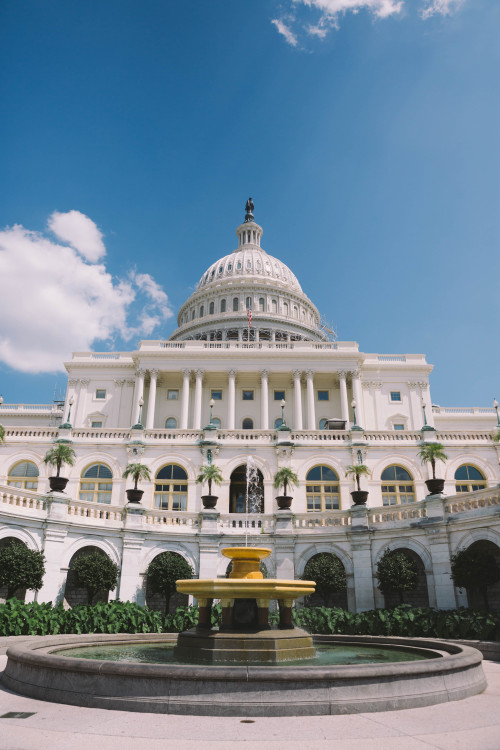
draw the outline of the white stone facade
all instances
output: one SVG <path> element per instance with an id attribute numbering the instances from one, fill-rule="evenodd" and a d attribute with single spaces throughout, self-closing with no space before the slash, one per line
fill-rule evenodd
<path id="1" fill-rule="evenodd" d="M 250 542 L 273 549 L 268 568 L 274 576 L 300 576 L 308 559 L 319 552 L 330 551 L 341 559 L 347 572 L 349 608 L 359 610 L 384 605 L 372 571 L 386 547 L 412 549 L 424 564 L 429 604 L 446 608 L 466 603 L 466 595 L 455 590 L 449 577 L 451 553 L 476 541 L 487 540 L 500 547 L 500 476 L 497 414 L 493 408 L 444 408 L 432 405 L 429 382 L 432 367 L 421 354 L 363 354 L 355 342 L 331 341 L 321 327 L 317 310 L 304 294 L 294 274 L 260 247 L 262 230 L 252 219 L 238 227 L 238 248 L 210 267 L 178 314 L 179 326 L 168 341 L 142 341 L 137 352 L 76 353 L 66 365 L 69 377 L 65 405 L 0 405 L 0 422 L 5 426 L 6 442 L 0 449 L 0 538 L 16 536 L 34 549 L 44 549 L 48 569 L 38 601 L 63 599 L 66 576 L 73 554 L 86 545 L 101 547 L 121 568 L 120 584 L 113 596 L 145 603 L 145 569 L 156 554 L 170 549 L 184 555 L 199 577 L 225 575 L 220 547 Z M 262 474 L 263 512 L 238 513 L 230 477 L 250 459 Z M 71 440 L 77 456 L 75 467 L 62 471 L 69 479 L 65 497 L 49 492 L 44 454 L 56 439 Z M 443 444 L 449 460 L 437 466 L 437 475 L 445 480 L 444 495 L 428 497 L 425 481 L 431 476 L 416 456 L 422 442 L 432 440 Z M 216 511 L 202 511 L 203 488 L 194 481 L 209 452 L 224 476 Z M 140 485 L 145 494 L 139 507 L 126 504 L 124 470 L 128 462 L 140 460 L 150 468 L 153 480 Z M 299 478 L 290 513 L 277 510 L 273 478 L 278 467 L 291 466 Z M 352 480 L 345 477 L 346 466 L 362 461 L 370 468 L 370 477 L 362 479 L 362 488 L 369 491 L 367 507 L 351 507 Z M 98 463 L 108 468 L 109 487 L 100 498 L 84 499 L 83 473 Z M 157 473 L 170 464 L 181 468 L 186 476 L 175 502 L 171 490 L 159 494 Z M 411 479 L 390 482 L 383 472 L 394 465 Z M 312 479 L 311 471 L 320 465 L 334 472 L 323 482 Z M 475 483 L 454 476 L 464 465 L 477 471 Z M 31 478 L 15 477 L 15 466 L 30 465 Z M 291 431 L 278 430 L 285 398 L 284 418 Z M 204 430 L 210 421 L 211 401 L 214 430 Z"/>

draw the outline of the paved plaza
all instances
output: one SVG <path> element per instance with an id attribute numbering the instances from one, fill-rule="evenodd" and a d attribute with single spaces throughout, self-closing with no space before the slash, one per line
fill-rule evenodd
<path id="1" fill-rule="evenodd" d="M 0 688 L 0 717 L 9 712 L 33 713 L 27 718 L 0 718 L 0 750 L 136 750 L 140 747 L 150 750 L 224 750 L 232 748 L 235 742 L 244 743 L 244 750 L 360 750 L 500 750 L 500 663 L 485 661 L 483 665 L 489 686 L 483 694 L 464 700 L 424 708 L 356 715 L 284 718 L 218 718 L 147 714 L 74 707 L 25 698 Z M 6 661 L 5 651 L 8 642 L 21 639 L 0 639 L 0 670 L 4 669 Z"/>

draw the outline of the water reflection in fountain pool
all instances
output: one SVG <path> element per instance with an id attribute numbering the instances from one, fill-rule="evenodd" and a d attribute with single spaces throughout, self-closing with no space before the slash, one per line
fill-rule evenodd
<path id="1" fill-rule="evenodd" d="M 438 653 L 421 649 L 417 650 L 410 649 L 342 644 L 336 645 L 325 644 L 317 646 L 316 658 L 284 662 L 281 666 L 314 666 L 318 667 L 340 665 L 383 664 L 408 661 L 418 661 L 431 658 L 440 658 Z M 155 664 L 187 664 L 191 662 L 175 660 L 173 652 L 175 643 L 155 644 L 139 644 L 91 646 L 57 650 L 58 655 L 68 657 L 108 661 Z M 219 661 L 217 666 L 234 666 L 234 662 L 228 661 Z M 268 666 L 268 662 L 257 662 L 253 661 L 252 666 Z M 280 667 L 279 662 L 272 665 Z M 201 663 L 197 660 L 191 663 Z"/>

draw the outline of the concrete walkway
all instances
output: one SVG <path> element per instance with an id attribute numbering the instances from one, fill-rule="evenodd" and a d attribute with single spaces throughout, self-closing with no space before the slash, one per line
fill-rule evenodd
<path id="1" fill-rule="evenodd" d="M 74 707 L 25 698 L 5 690 L 0 687 L 0 750 L 137 750 L 141 748 L 152 750 L 232 750 L 236 741 L 245 743 L 244 750 L 440 750 L 500 750 L 500 663 L 484 661 L 484 668 L 489 688 L 482 694 L 465 700 L 424 708 L 367 714 L 292 718 L 258 718 L 245 721 L 245 717 L 235 718 L 190 717 L 134 713 Z M 26 718 L 1 718 L 7 712 L 26 712 L 34 714 Z M 4 653 L 8 641 L 19 639 L 0 639 L 0 651 Z M 0 655 L 0 670 L 5 669 L 6 657 Z"/>

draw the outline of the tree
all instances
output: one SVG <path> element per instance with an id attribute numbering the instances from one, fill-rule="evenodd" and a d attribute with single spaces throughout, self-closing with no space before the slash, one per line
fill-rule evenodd
<path id="1" fill-rule="evenodd" d="M 56 476 L 59 477 L 61 468 L 65 463 L 69 466 L 73 466 L 75 462 L 76 456 L 74 449 L 66 443 L 62 442 L 58 442 L 55 446 L 48 450 L 44 458 L 44 462 L 49 465 L 56 467 Z"/>
<path id="2" fill-rule="evenodd" d="M 5 441 L 5 430 L 4 426 L 0 424 L 0 444 L 3 444 Z"/>
<path id="3" fill-rule="evenodd" d="M 464 588 L 469 591 L 478 591 L 482 597 L 485 609 L 489 611 L 488 587 L 500 581 L 500 570 L 494 555 L 490 550 L 486 549 L 479 544 L 473 544 L 469 548 L 460 550 L 451 557 L 451 576 L 455 585 L 459 588 Z"/>
<path id="4" fill-rule="evenodd" d="M 500 429 L 499 429 L 496 434 L 493 438 L 493 441 L 496 442 L 500 442 Z"/>
<path id="5" fill-rule="evenodd" d="M 212 483 L 220 486 L 223 480 L 223 477 L 220 468 L 212 464 L 206 464 L 201 467 L 200 472 L 196 479 L 196 483 L 200 484 L 207 483 L 208 485 L 208 494 L 212 496 Z"/>
<path id="6" fill-rule="evenodd" d="M 358 491 L 361 491 L 360 482 L 360 477 L 365 475 L 370 476 L 370 470 L 366 465 L 362 464 L 355 464 L 346 466 L 346 478 L 351 476 L 355 478 Z"/>
<path id="7" fill-rule="evenodd" d="M 27 589 L 37 591 L 41 588 L 45 571 L 45 559 L 43 553 L 31 550 L 24 544 L 16 539 L 0 550 L 0 586 L 7 586 L 7 599 L 12 598 L 18 589 Z"/>
<path id="8" fill-rule="evenodd" d="M 443 445 L 439 443 L 426 443 L 421 446 L 418 455 L 421 460 L 422 464 L 430 463 L 432 468 L 432 479 L 436 479 L 435 473 L 436 461 L 445 462 L 448 458 L 447 454 L 445 454 Z"/>
<path id="9" fill-rule="evenodd" d="M 140 463 L 129 463 L 123 473 L 123 478 L 128 478 L 129 476 L 133 479 L 134 483 L 134 489 L 137 490 L 139 480 L 144 480 L 151 481 L 151 473 L 149 467 Z"/>
<path id="10" fill-rule="evenodd" d="M 395 592 L 399 593 L 400 603 L 403 603 L 403 593 L 406 591 L 412 591 L 416 589 L 418 584 L 418 568 L 416 563 L 408 554 L 403 551 L 391 551 L 389 548 L 383 555 L 378 564 L 376 574 L 378 581 L 378 587 L 384 595 Z"/>
<path id="11" fill-rule="evenodd" d="M 180 554 L 168 551 L 157 555 L 150 563 L 146 572 L 147 580 L 151 588 L 152 592 L 165 596 L 165 614 L 167 614 L 171 597 L 176 591 L 176 581 L 180 579 L 191 579 L 193 576 L 193 570 L 187 561 Z"/>
<path id="12" fill-rule="evenodd" d="M 291 468 L 287 467 L 282 467 L 275 473 L 274 478 L 274 488 L 278 489 L 283 486 L 283 492 L 284 496 L 287 496 L 288 490 L 288 485 L 297 487 L 299 483 L 297 475 Z"/>
<path id="13" fill-rule="evenodd" d="M 88 599 L 88 604 L 92 604 L 95 596 L 98 592 L 103 591 L 109 592 L 115 589 L 117 584 L 118 578 L 119 568 L 104 552 L 98 551 L 94 551 L 87 554 L 82 554 L 73 561 L 72 569 L 76 586 L 86 590 Z"/>
<path id="14" fill-rule="evenodd" d="M 313 596 L 317 595 L 325 600 L 330 595 L 334 593 L 345 591 L 347 587 L 346 575 L 344 567 L 340 559 L 332 553 L 319 553 L 310 558 L 306 564 L 301 580 L 313 580 L 316 584 L 316 590 Z"/>

